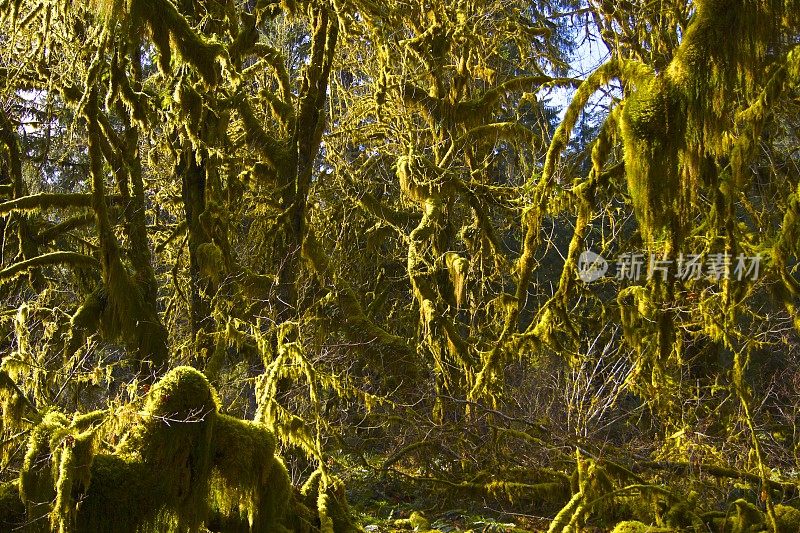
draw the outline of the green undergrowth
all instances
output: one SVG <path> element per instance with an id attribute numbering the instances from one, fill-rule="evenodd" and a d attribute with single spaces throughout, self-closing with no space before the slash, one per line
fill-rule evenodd
<path id="1" fill-rule="evenodd" d="M 432 477 L 417 469 L 395 464 L 391 470 L 378 471 L 355 465 L 346 466 L 350 505 L 361 514 L 360 522 L 366 531 L 375 533 L 420 532 L 524 532 L 570 533 L 586 532 L 641 533 L 697 532 L 712 533 L 794 533 L 800 531 L 800 514 L 790 486 L 775 487 L 773 494 L 775 505 L 776 529 L 772 528 L 767 510 L 759 491 L 745 484 L 712 478 L 706 480 L 657 476 L 650 483 L 644 478 L 617 465 L 589 460 L 583 466 L 583 482 L 575 472 L 569 481 L 566 494 L 538 494 L 526 500 L 508 493 L 479 493 L 475 487 L 478 483 L 456 482 L 453 476 L 431 484 Z M 487 486 L 499 484 L 479 478 Z M 373 456 L 368 463 L 380 463 Z M 694 489 L 707 487 L 702 493 Z"/>
<path id="2" fill-rule="evenodd" d="M 71 417 L 51 410 L 31 431 L 19 479 L 0 485 L 0 530 L 72 532 L 259 532 L 348 533 L 358 531 L 352 520 L 342 484 L 336 478 L 318 470 L 302 491 L 293 487 L 285 465 L 276 452 L 276 437 L 267 426 L 220 413 L 218 396 L 203 374 L 190 367 L 179 367 L 169 372 L 148 391 L 141 408 L 126 424 L 103 411 Z M 123 428 L 123 436 L 115 447 L 108 444 L 108 439 Z"/>

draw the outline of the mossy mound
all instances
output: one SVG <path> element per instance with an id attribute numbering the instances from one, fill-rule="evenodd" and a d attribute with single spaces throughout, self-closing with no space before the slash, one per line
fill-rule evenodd
<path id="1" fill-rule="evenodd" d="M 776 524 L 778 533 L 797 533 L 800 529 L 800 510 L 787 505 L 775 505 Z"/>
<path id="2" fill-rule="evenodd" d="M 103 419 L 95 414 L 78 416 L 71 420 L 59 413 L 48 413 L 32 432 L 19 483 L 0 485 L 0 524 L 24 525 L 23 531 L 93 532 L 192 532 L 201 531 L 273 533 L 292 532 L 344 533 L 354 531 L 341 482 L 318 474 L 302 495 L 293 488 L 285 465 L 275 454 L 276 438 L 266 426 L 220 414 L 216 392 L 201 373 L 189 367 L 179 367 L 166 374 L 146 395 L 144 407 L 120 444 L 108 453 L 96 453 Z"/>
<path id="3" fill-rule="evenodd" d="M 663 528 L 647 525 L 638 521 L 627 521 L 619 523 L 613 530 L 612 533 L 669 533 L 675 531 L 675 530 L 668 528 Z"/>
<path id="4" fill-rule="evenodd" d="M 708 529 L 713 532 L 724 533 L 764 532 L 772 530 L 766 513 L 760 510 L 753 504 L 742 499 L 734 501 L 726 513 L 711 513 L 707 521 Z M 793 507 L 783 504 L 779 504 L 774 507 L 777 533 L 800 533 L 800 511 Z"/>

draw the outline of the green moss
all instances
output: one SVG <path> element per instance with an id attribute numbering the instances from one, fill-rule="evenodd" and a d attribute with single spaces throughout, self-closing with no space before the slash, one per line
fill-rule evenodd
<path id="1" fill-rule="evenodd" d="M 290 499 L 293 495 L 291 481 L 287 470 L 282 460 L 277 457 L 273 457 L 268 477 L 263 485 L 265 492 L 261 497 L 257 508 L 258 520 L 253 522 L 259 531 L 274 531 L 278 532 L 285 528 L 285 523 L 288 515 Z"/>
<path id="2" fill-rule="evenodd" d="M 68 265 L 76 268 L 81 267 L 95 268 L 99 265 L 94 257 L 74 252 L 58 251 L 47 253 L 18 262 L 0 270 L 0 286 L 13 281 L 31 270 L 45 266 L 56 265 Z"/>
<path id="3" fill-rule="evenodd" d="M 275 457 L 276 441 L 274 434 L 261 424 L 237 419 L 224 415 L 218 415 L 213 442 L 212 505 L 214 513 L 221 515 L 232 514 L 252 524 L 259 530 L 268 530 L 269 525 L 280 522 L 288 504 L 291 487 L 284 465 Z"/>
<path id="4" fill-rule="evenodd" d="M 332 533 L 354 531 L 342 484 L 334 479 L 321 488 L 322 476 L 306 486 L 307 495 L 296 497 L 285 464 L 275 455 L 276 437 L 265 425 L 220 414 L 217 395 L 204 375 L 191 367 L 179 367 L 169 372 L 149 390 L 138 418 L 113 454 L 96 454 L 96 434 L 108 414 L 102 410 L 75 417 L 71 422 L 62 413 L 48 412 L 31 433 L 20 479 L 19 504 L 15 509 L 13 497 L 7 496 L 10 517 L 24 505 L 28 519 L 58 532 L 196 532 L 206 524 L 215 531 L 281 533 L 309 531 L 313 524 L 328 524 Z M 313 500 L 313 513 L 305 503 Z M 5 496 L 0 491 L 0 505 Z"/>
<path id="5" fill-rule="evenodd" d="M 32 431 L 28 441 L 28 447 L 20 474 L 19 487 L 19 497 L 25 506 L 28 517 L 45 525 L 48 513 L 52 531 L 71 531 L 74 524 L 75 501 L 88 487 L 91 477 L 90 471 L 95 450 L 95 429 L 92 425 L 93 417 L 89 419 L 77 417 L 71 424 L 65 416 L 57 412 L 49 412 Z M 89 428 L 81 432 L 77 427 L 76 422 L 82 428 Z"/>
<path id="6" fill-rule="evenodd" d="M 346 533 L 359 531 L 352 521 L 348 503 L 345 495 L 343 483 L 335 477 L 328 476 L 319 468 L 309 478 L 302 487 L 300 494 L 304 506 L 315 511 L 317 515 L 316 521 L 319 525 L 320 533 L 326 532 L 333 533 Z"/>
<path id="7" fill-rule="evenodd" d="M 96 331 L 104 308 L 106 303 L 106 295 L 102 289 L 98 289 L 89 294 L 80 305 L 72 316 L 70 325 L 72 329 L 78 329 L 90 332 Z"/>
<path id="8" fill-rule="evenodd" d="M 50 505 L 56 496 L 53 479 L 54 474 L 51 465 L 51 452 L 50 443 L 55 433 L 65 428 L 68 424 L 68 420 L 63 414 L 56 412 L 48 412 L 42 420 L 32 431 L 28 440 L 28 445 L 22 468 L 20 472 L 20 497 L 26 507 L 29 517 L 42 517 L 50 513 Z"/>
<path id="9" fill-rule="evenodd" d="M 159 67 L 166 75 L 170 75 L 172 71 L 171 65 L 172 51 L 177 51 L 183 61 L 193 66 L 208 85 L 215 86 L 219 76 L 216 63 L 217 58 L 224 53 L 224 48 L 218 43 L 210 41 L 195 32 L 185 17 L 168 0 L 130 0 L 128 8 L 135 27 L 143 23 L 147 25 L 154 43 L 159 53 Z"/>
<path id="10" fill-rule="evenodd" d="M 702 530 L 704 526 L 702 521 L 696 513 L 694 508 L 696 492 L 695 495 L 690 495 L 687 502 L 679 502 L 673 505 L 665 515 L 664 520 L 665 525 L 678 529 L 694 527 L 695 529 Z"/>
<path id="11" fill-rule="evenodd" d="M 454 290 L 454 298 L 458 307 L 463 306 L 466 296 L 466 281 L 469 269 L 469 261 L 458 254 L 454 252 L 449 252 L 445 254 L 445 260 L 448 271 Z"/>
<path id="12" fill-rule="evenodd" d="M 234 64 L 238 64 L 246 53 L 251 50 L 257 44 L 259 33 L 258 35 L 256 16 L 244 12 L 241 14 L 242 22 L 242 26 L 236 38 L 228 47 L 228 54 Z"/>
<path id="13" fill-rule="evenodd" d="M 66 337 L 66 348 L 65 359 L 71 358 L 84 342 L 87 336 L 92 334 L 98 331 L 107 301 L 107 297 L 103 289 L 99 288 L 88 295 L 76 310 L 72 316 L 70 323 L 70 330 Z"/>
<path id="14" fill-rule="evenodd" d="M 775 510 L 777 533 L 796 533 L 800 527 L 800 510 L 790 506 L 780 504 L 775 506 Z"/>
<path id="15" fill-rule="evenodd" d="M 147 127 L 148 118 L 147 113 L 147 108 L 145 104 L 146 99 L 145 95 L 134 90 L 125 71 L 122 58 L 115 55 L 110 66 L 110 91 L 107 98 L 107 107 L 110 107 L 111 100 L 118 95 L 119 99 L 127 109 L 133 122 L 143 128 Z"/>
<path id="16" fill-rule="evenodd" d="M 652 526 L 650 526 L 638 521 L 626 521 L 618 523 L 611 533 L 667 533 L 675 531 L 675 530 L 668 528 L 663 528 Z"/>
<path id="17" fill-rule="evenodd" d="M 415 529 L 420 530 L 426 530 L 430 529 L 430 522 L 421 512 L 416 511 L 411 514 L 409 518 L 411 524 Z"/>
<path id="18" fill-rule="evenodd" d="M 148 393 L 140 423 L 131 432 L 121 447 L 120 452 L 138 459 L 158 476 L 156 483 L 161 487 L 165 504 L 177 517 L 179 523 L 198 528 L 207 513 L 207 497 L 212 465 L 212 435 L 218 411 L 218 402 L 216 394 L 203 374 L 190 367 L 178 367 L 166 374 Z"/>
<path id="19" fill-rule="evenodd" d="M 736 511 L 736 517 L 734 517 L 734 527 L 733 531 L 737 532 L 754 531 L 761 529 L 765 524 L 765 518 L 763 513 L 753 504 L 742 499 L 738 499 L 733 504 Z"/>
<path id="20" fill-rule="evenodd" d="M 320 489 L 324 474 L 321 469 L 316 469 L 309 477 L 303 485 L 301 489 L 301 494 L 306 505 L 312 507 L 316 505 L 316 499 Z"/>
<path id="21" fill-rule="evenodd" d="M 218 282 L 224 269 L 224 260 L 222 251 L 215 243 L 207 242 L 199 245 L 196 250 L 197 259 L 201 274 L 206 277 L 216 282 Z"/>
<path id="22" fill-rule="evenodd" d="M 185 122 L 190 135 L 197 137 L 202 124 L 203 114 L 203 102 L 202 98 L 196 89 L 184 79 L 178 86 L 175 91 L 174 96 L 180 107 L 180 113 Z"/>
<path id="23" fill-rule="evenodd" d="M 561 533 L 568 529 L 574 517 L 582 514 L 584 495 L 582 492 L 576 492 L 567 503 L 559 512 L 552 521 L 548 529 L 548 533 Z"/>
<path id="24" fill-rule="evenodd" d="M 148 525 L 167 521 L 163 516 L 159 521 L 165 495 L 161 485 L 153 482 L 153 475 L 149 467 L 134 458 L 109 455 L 97 455 L 92 466 L 92 480 L 81 502 L 76 521 L 78 532 L 113 533 L 119 531 L 149 531 Z"/>
<path id="25" fill-rule="evenodd" d="M 415 531 L 428 531 L 431 529 L 429 520 L 421 513 L 417 511 L 415 511 L 407 518 L 398 519 L 393 522 L 394 527 L 405 529 L 412 529 Z"/>
<path id="26" fill-rule="evenodd" d="M 35 416 L 35 410 L 23 393 L 12 379 L 7 371 L 4 367 L 9 365 L 4 364 L 0 369 L 0 415 L 0 431 L 5 432 L 16 431 L 22 429 L 26 424 L 24 417 L 27 409 L 30 409 Z M 7 458 L 6 455 L 9 450 L 3 449 L 4 462 Z"/>
<path id="27" fill-rule="evenodd" d="M 91 471 L 95 450 L 95 431 L 91 429 L 81 433 L 76 432 L 74 420 L 70 427 L 55 432 L 50 442 L 50 447 L 52 458 L 53 480 L 55 484 L 56 499 L 50 517 L 51 529 L 60 533 L 72 532 L 75 522 L 75 502 L 80 500 L 90 484 L 91 476 Z"/>
<path id="28" fill-rule="evenodd" d="M 679 170 L 679 150 L 684 147 L 685 107 L 681 96 L 664 76 L 658 75 L 638 80 L 635 92 L 625 100 L 620 126 L 624 144 L 626 177 L 636 216 L 645 237 L 651 240 L 657 240 L 666 234 L 672 236 L 679 229 L 675 224 L 684 218 L 688 203 L 678 192 L 682 191 Z"/>
<path id="29" fill-rule="evenodd" d="M 0 530 L 7 531 L 15 530 L 21 527 L 25 520 L 25 506 L 20 498 L 19 489 L 19 483 L 15 481 L 0 483 Z"/>

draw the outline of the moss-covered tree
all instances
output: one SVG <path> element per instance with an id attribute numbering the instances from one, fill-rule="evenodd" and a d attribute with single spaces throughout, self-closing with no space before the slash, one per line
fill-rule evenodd
<path id="1" fill-rule="evenodd" d="M 691 529 L 780 531 L 792 527 L 794 482 L 783 474 L 797 468 L 797 397 L 787 378 L 797 379 L 798 285 L 798 12 L 793 0 L 609 2 L 290 0 L 217 1 L 151 0 L 67 2 L 18 0 L 0 3 L 0 402 L 2 409 L 0 523 L 60 531 L 347 531 L 354 528 L 338 474 L 369 471 L 359 482 L 408 483 L 436 495 L 443 506 L 458 499 L 551 517 L 549 531 Z M 642 253 L 642 280 L 610 274 L 589 285 L 579 277 L 579 257 L 588 248 L 607 256 Z M 584 32 L 608 53 L 600 66 L 577 75 L 567 61 Z M 702 276 L 677 275 L 690 256 L 702 262 Z M 553 92 L 571 95 L 562 115 L 547 100 Z M 650 254 L 673 271 L 647 276 Z M 743 499 L 732 485 L 751 486 L 758 498 Z M 709 477 L 715 479 L 714 494 L 697 497 Z M 760 272 L 745 269 L 755 256 L 761 257 Z"/>

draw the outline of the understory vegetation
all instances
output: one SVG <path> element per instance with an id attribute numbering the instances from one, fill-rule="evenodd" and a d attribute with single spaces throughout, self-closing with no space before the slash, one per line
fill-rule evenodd
<path id="1" fill-rule="evenodd" d="M 384 0 L 0 0 L 0 531 L 341 533 L 407 531 L 456 531 L 793 533 L 800 531 L 800 9 L 798 0 L 631 0 Z"/>

